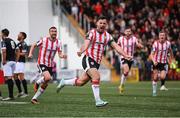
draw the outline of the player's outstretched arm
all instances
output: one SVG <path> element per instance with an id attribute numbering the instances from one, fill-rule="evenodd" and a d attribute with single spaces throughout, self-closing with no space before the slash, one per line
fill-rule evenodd
<path id="1" fill-rule="evenodd" d="M 80 57 L 82 54 L 83 53 L 87 50 L 90 44 L 90 40 L 85 40 L 83 45 L 82 45 L 80 49 L 77 53 L 78 56 Z"/>
<path id="2" fill-rule="evenodd" d="M 32 45 L 29 52 L 28 58 L 32 58 L 33 56 L 34 49 L 37 47 L 37 43 L 36 43 L 32 44 Z"/>
<path id="3" fill-rule="evenodd" d="M 132 58 L 132 56 L 127 55 L 119 45 L 113 41 L 112 43 L 111 41 L 111 47 L 115 49 L 119 54 L 119 55 L 123 55 L 126 59 L 131 60 Z"/>

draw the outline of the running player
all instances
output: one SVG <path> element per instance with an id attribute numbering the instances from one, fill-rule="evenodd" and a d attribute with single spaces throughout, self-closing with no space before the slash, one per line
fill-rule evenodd
<path id="1" fill-rule="evenodd" d="M 8 86 L 9 97 L 3 99 L 1 99 L 5 101 L 9 100 L 13 100 L 14 98 L 13 92 L 13 88 L 14 84 L 12 79 L 15 68 L 16 61 L 15 63 L 16 57 L 15 51 L 16 49 L 16 44 L 12 39 L 8 37 L 9 35 L 9 31 L 8 29 L 4 29 L 1 31 L 2 41 L 1 43 L 2 47 L 1 45 L 2 55 L 2 60 L 4 75 L 4 77 Z"/>
<path id="2" fill-rule="evenodd" d="M 17 51 L 17 61 L 15 70 L 14 75 L 14 79 L 19 92 L 17 96 L 18 97 L 22 97 L 20 98 L 26 97 L 28 96 L 27 83 L 24 77 L 25 64 L 26 58 L 25 60 L 28 50 L 28 48 L 26 42 L 23 40 L 25 40 L 27 36 L 25 32 L 20 32 L 18 35 L 18 39 L 16 39 L 20 42 L 17 45 L 16 49 Z M 21 81 L 24 89 L 24 91 L 23 93 L 21 87 Z"/>
<path id="3" fill-rule="evenodd" d="M 34 88 L 35 94 L 32 99 L 31 102 L 33 104 L 39 104 L 39 102 L 37 100 L 38 97 L 44 92 L 48 85 L 48 82 L 51 80 L 52 76 L 52 63 L 54 59 L 56 52 L 58 52 L 59 57 L 62 58 L 67 58 L 67 56 L 66 55 L 62 53 L 61 44 L 60 40 L 57 39 L 57 28 L 55 27 L 51 27 L 49 30 L 50 37 L 46 37 L 40 40 L 36 43 L 32 45 L 29 54 L 28 58 L 32 58 L 33 55 L 32 55 L 35 48 L 36 47 L 38 46 L 40 49 L 38 59 L 38 64 L 39 68 L 42 73 L 43 77 L 42 77 L 36 81 L 35 85 L 34 83 Z"/>
<path id="4" fill-rule="evenodd" d="M 107 25 L 107 21 L 106 17 L 102 16 L 100 16 L 97 21 L 97 28 L 91 30 L 87 33 L 86 38 L 84 42 L 84 45 L 79 49 L 81 50 L 77 52 L 78 56 L 81 56 L 85 51 L 85 54 L 82 60 L 82 64 L 84 71 L 80 77 L 81 78 L 75 78 L 70 80 L 66 80 L 62 79 L 57 87 L 57 92 L 59 92 L 65 85 L 78 86 L 82 86 L 88 82 L 90 80 L 91 80 L 93 93 L 94 95 L 95 100 L 95 104 L 97 107 L 101 107 L 106 105 L 109 103 L 105 101 L 103 101 L 100 97 L 100 88 L 99 90 L 100 82 L 100 74 L 98 70 L 100 65 L 101 61 L 105 46 L 109 45 L 110 46 L 115 49 L 118 53 L 123 55 L 125 58 L 129 59 L 132 57 L 127 55 L 123 51 L 115 42 L 110 34 L 106 31 Z"/>
<path id="5" fill-rule="evenodd" d="M 167 40 L 166 33 L 162 31 L 160 32 L 159 33 L 159 40 L 155 41 L 152 47 L 152 50 L 151 55 L 150 55 L 153 62 L 153 78 L 152 82 L 153 96 L 157 96 L 157 87 L 158 75 L 158 71 L 160 71 L 160 78 L 161 80 L 165 79 L 166 75 L 167 58 L 168 53 L 168 51 L 170 55 L 170 59 L 174 59 L 173 53 L 172 51 L 170 42 Z"/>
<path id="6" fill-rule="evenodd" d="M 139 43 L 137 38 L 133 35 L 130 27 L 126 27 L 125 31 L 124 32 L 124 36 L 119 37 L 118 41 L 118 45 L 122 47 L 123 51 L 127 53 L 127 54 L 132 56 L 133 57 L 135 49 L 135 47 L 142 48 L 143 48 L 143 45 Z M 119 93 L 122 94 L 124 91 L 124 87 L 126 79 L 131 68 L 131 66 L 133 62 L 133 60 L 127 60 L 126 57 L 125 59 L 123 55 L 120 56 L 121 61 L 122 73 L 119 89 Z"/>

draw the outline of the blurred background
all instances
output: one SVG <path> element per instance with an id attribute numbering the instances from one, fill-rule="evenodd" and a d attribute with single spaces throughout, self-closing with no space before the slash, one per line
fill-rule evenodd
<path id="1" fill-rule="evenodd" d="M 168 39 L 171 43 L 171 46 L 176 62 L 169 64 L 169 70 L 167 76 L 167 80 L 180 80 L 180 9 L 180 1 L 176 0 L 102 0 L 0 0 L 0 30 L 7 28 L 11 32 L 9 37 L 13 39 L 17 42 L 17 36 L 20 31 L 26 32 L 28 36 L 26 40 L 29 47 L 35 42 L 48 35 L 48 29 L 52 26 L 56 26 L 58 29 L 58 38 L 63 42 L 63 50 L 68 56 L 67 60 L 60 59 L 57 57 L 55 58 L 57 78 L 54 79 L 67 78 L 72 78 L 79 75 L 82 71 L 81 60 L 76 54 L 83 42 L 85 35 L 90 29 L 95 28 L 95 24 L 98 16 L 103 15 L 108 16 L 108 25 L 109 23 L 108 31 L 117 42 L 118 37 L 122 35 L 126 26 L 131 26 L 134 34 L 146 48 L 142 50 L 136 49 L 134 61 L 128 81 L 135 82 L 151 80 L 151 62 L 148 58 L 154 41 L 158 38 L 159 31 L 163 30 L 167 32 Z M 100 66 L 101 77 L 103 81 L 119 82 L 121 71 L 121 67 L 118 55 L 107 47 L 103 59 L 101 67 Z M 34 58 L 26 63 L 26 68 L 25 73 L 26 79 L 30 80 L 37 72 L 36 61 L 37 63 L 38 48 L 34 54 Z M 2 84 L 3 82 L 2 71 L 0 71 L 0 78 Z"/>

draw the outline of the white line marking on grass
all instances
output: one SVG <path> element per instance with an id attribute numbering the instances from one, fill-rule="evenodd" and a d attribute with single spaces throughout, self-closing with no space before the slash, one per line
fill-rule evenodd
<path id="1" fill-rule="evenodd" d="M 126 87 L 126 89 L 130 89 L 139 90 L 146 90 L 153 89 L 151 87 L 147 88 L 143 88 L 131 87 Z M 172 88 L 168 87 L 169 90 L 180 90 L 180 88 Z M 119 87 L 107 87 L 105 88 L 112 89 L 117 88 Z"/>
<path id="2" fill-rule="evenodd" d="M 0 101 L 0 104 L 29 104 L 29 102 L 17 102 L 5 101 Z"/>

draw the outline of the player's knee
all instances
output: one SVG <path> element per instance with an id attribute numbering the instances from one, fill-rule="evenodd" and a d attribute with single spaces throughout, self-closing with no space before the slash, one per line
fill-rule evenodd
<path id="1" fill-rule="evenodd" d="M 42 89 L 46 89 L 48 85 L 47 83 L 43 83 L 41 86 Z"/>
<path id="2" fill-rule="evenodd" d="M 125 73 L 124 71 L 124 76 L 128 76 L 128 72 L 129 73 L 127 70 Z"/>
<path id="3" fill-rule="evenodd" d="M 46 75 L 45 77 L 44 75 L 44 80 L 47 81 L 47 82 L 51 80 L 51 76 L 50 75 Z"/>
<path id="4" fill-rule="evenodd" d="M 94 85 L 99 85 L 100 83 L 100 79 L 94 79 L 90 82 Z"/>
<path id="5" fill-rule="evenodd" d="M 82 86 L 86 83 L 85 82 L 81 80 L 77 80 L 76 83 L 77 86 Z"/>

